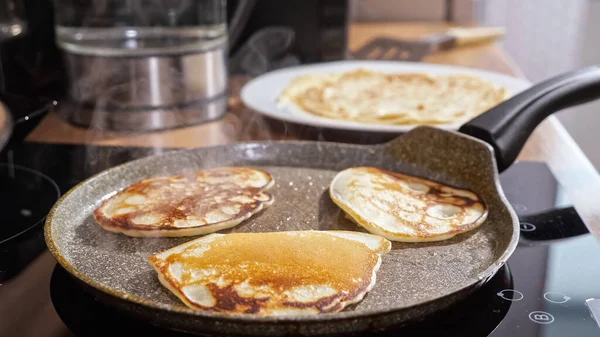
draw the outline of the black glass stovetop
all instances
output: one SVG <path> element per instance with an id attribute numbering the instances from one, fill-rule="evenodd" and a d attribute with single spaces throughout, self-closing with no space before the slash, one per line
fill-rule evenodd
<path id="1" fill-rule="evenodd" d="M 589 232 L 570 202 L 565 192 L 544 163 L 521 162 L 515 164 L 501 175 L 502 188 L 521 219 L 521 241 L 508 262 L 490 281 L 464 301 L 423 321 L 381 333 L 376 336 L 402 336 L 545 337 L 574 336 L 583 337 L 600 336 L 600 245 Z M 132 159 L 166 151 L 146 148 L 91 147 L 31 143 L 26 143 L 13 151 L 0 153 L 0 163 L 6 162 L 37 171 L 53 180 L 62 194 L 84 179 L 102 170 Z M 169 331 L 121 314 L 97 301 L 80 287 L 64 270 L 57 266 L 54 271 L 50 286 L 51 297 L 57 313 L 74 334 L 80 336 L 106 336 L 126 328 L 143 336 L 186 336 L 178 332 Z M 26 216 L 38 211 L 32 206 L 19 204 L 17 215 Z M 47 179 L 37 179 L 51 191 Z M 31 196 L 31 205 L 36 204 L 36 194 Z M 0 175 L 11 171 L 0 170 Z M 37 239 L 44 240 L 39 233 Z"/>

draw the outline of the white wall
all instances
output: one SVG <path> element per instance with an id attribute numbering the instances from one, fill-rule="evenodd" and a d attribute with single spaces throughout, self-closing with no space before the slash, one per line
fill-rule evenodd
<path id="1" fill-rule="evenodd" d="M 377 21 L 381 22 L 390 21 L 442 21 L 446 20 L 449 11 L 454 22 L 472 22 L 481 9 L 480 6 L 485 0 L 381 0 L 350 0 L 350 7 L 351 19 L 356 22 L 370 22 Z"/>
<path id="2" fill-rule="evenodd" d="M 600 0 L 471 0 L 473 19 L 483 25 L 499 25 L 507 28 L 507 34 L 502 42 L 504 48 L 530 81 L 537 82 L 566 71 L 593 64 L 600 64 Z M 600 140 L 600 101 L 559 112 L 557 116 L 596 168 L 600 170 L 600 149 L 597 145 Z M 455 0 L 455 3 L 462 3 L 464 8 L 468 8 L 469 0 Z M 465 17 L 469 18 L 467 10 Z"/>
<path id="3" fill-rule="evenodd" d="M 522 69 L 525 75 L 532 81 L 538 81 L 578 66 L 579 61 L 578 57 L 585 25 L 588 0 L 539 0 L 485 0 L 482 23 L 488 25 L 501 25 L 506 27 L 508 33 L 502 43 L 506 50 Z"/>
<path id="4" fill-rule="evenodd" d="M 502 45 L 530 81 L 537 82 L 557 74 L 589 64 L 600 63 L 600 0 L 529 0 L 483 0 L 485 4 L 480 19 L 483 24 L 494 25 L 504 25 L 507 29 L 507 34 Z M 591 103 L 557 113 L 560 120 L 596 168 L 600 168 L 600 150 L 595 146 L 600 136 L 598 130 L 600 126 L 600 103 Z"/>
<path id="5" fill-rule="evenodd" d="M 377 21 L 381 22 L 388 21 L 440 21 L 445 19 L 445 6 L 446 0 L 350 0 L 351 16 L 352 21 L 357 22 L 368 22 Z"/>
<path id="6" fill-rule="evenodd" d="M 561 120 L 567 129 L 597 169 L 600 170 L 600 149 L 597 145 L 600 141 L 600 102 L 592 102 L 582 107 L 572 110 L 572 113 L 561 115 Z M 585 21 L 585 26 L 582 43 L 578 57 L 578 66 L 600 64 L 600 1 L 596 0 L 588 0 L 587 17 Z"/>

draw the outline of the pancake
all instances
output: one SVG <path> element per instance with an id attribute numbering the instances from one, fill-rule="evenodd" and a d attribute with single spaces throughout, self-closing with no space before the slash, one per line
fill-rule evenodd
<path id="1" fill-rule="evenodd" d="M 372 234 L 347 231 L 318 231 L 309 230 L 288 232 L 211 234 L 158 253 L 148 260 L 154 268 L 162 285 L 175 295 L 188 307 L 199 310 L 269 316 L 311 315 L 341 311 L 350 304 L 359 302 L 375 285 L 377 272 L 381 264 L 382 256 L 390 250 L 391 244 L 388 240 Z"/>
<path id="2" fill-rule="evenodd" d="M 318 73 L 305 75 L 294 78 L 283 91 L 278 100 L 279 106 L 289 106 L 293 111 L 299 109 L 303 112 L 332 119 L 371 124 L 417 125 L 462 124 L 500 103 L 509 97 L 506 89 L 472 74 L 446 74 L 434 75 L 423 73 L 387 73 L 361 69 L 335 73 Z"/>
<path id="3" fill-rule="evenodd" d="M 347 217 L 370 232 L 384 237 L 393 241 L 414 242 L 441 241 L 472 230 L 481 225 L 487 217 L 488 211 L 484 202 L 473 192 L 444 185 L 433 181 L 371 167 L 354 167 L 339 172 L 332 181 L 329 190 L 331 199 L 345 212 Z"/>
<path id="4" fill-rule="evenodd" d="M 222 167 L 196 171 L 189 174 L 155 177 L 139 181 L 120 191 L 103 202 L 94 212 L 94 218 L 99 225 L 109 231 L 137 237 L 176 237 L 206 234 L 233 227 L 272 204 L 274 200 L 273 196 L 266 192 L 274 183 L 273 178 L 265 171 L 243 167 Z"/>

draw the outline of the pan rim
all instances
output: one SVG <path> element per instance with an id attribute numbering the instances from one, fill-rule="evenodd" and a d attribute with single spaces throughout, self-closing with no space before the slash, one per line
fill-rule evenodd
<path id="1" fill-rule="evenodd" d="M 463 291 L 491 278 L 506 262 L 513 253 L 517 246 L 519 237 L 518 224 L 518 218 L 507 199 L 501 186 L 493 150 L 489 144 L 473 137 L 454 131 L 442 130 L 468 138 L 484 145 L 490 150 L 494 173 L 494 186 L 500 199 L 511 216 L 513 229 L 510 241 L 506 248 L 498 259 L 484 270 L 476 275 L 477 281 L 449 289 L 447 294 L 443 296 L 425 299 L 421 299 L 418 303 L 400 308 L 375 309 L 359 311 L 343 311 L 335 313 L 324 313 L 316 315 L 279 317 L 231 313 L 211 312 L 156 302 L 145 298 L 112 288 L 97 281 L 79 270 L 62 255 L 52 235 L 52 225 L 55 213 L 69 196 L 78 189 L 118 169 L 150 160 L 159 156 L 176 155 L 180 153 L 189 153 L 202 149 L 218 149 L 228 147 L 283 145 L 303 145 L 310 144 L 318 146 L 331 146 L 349 148 L 375 149 L 388 143 L 373 145 L 350 144 L 327 141 L 293 140 L 285 141 L 261 141 L 239 142 L 227 144 L 193 148 L 177 149 L 140 158 L 117 165 L 97 173 L 80 182 L 65 193 L 60 197 L 47 215 L 44 226 L 44 236 L 49 251 L 65 270 L 85 284 L 105 294 L 133 304 L 146 307 L 153 310 L 166 311 L 173 314 L 188 315 L 198 318 L 224 321 L 247 324 L 295 324 L 299 323 L 314 324 L 335 321 L 346 321 L 355 319 L 380 316 L 416 307 L 425 306 L 446 297 Z"/>

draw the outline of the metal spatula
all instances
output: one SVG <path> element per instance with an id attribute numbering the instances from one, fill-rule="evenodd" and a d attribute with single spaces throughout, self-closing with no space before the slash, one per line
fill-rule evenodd
<path id="1" fill-rule="evenodd" d="M 389 60 L 420 61 L 427 55 L 434 52 L 444 50 L 449 50 L 457 47 L 479 43 L 493 41 L 504 36 L 506 29 L 499 27 L 477 27 L 475 28 L 454 28 L 442 33 L 430 35 L 420 40 L 401 40 L 383 37 L 373 39 L 352 55 L 356 59 L 372 59 Z"/>

